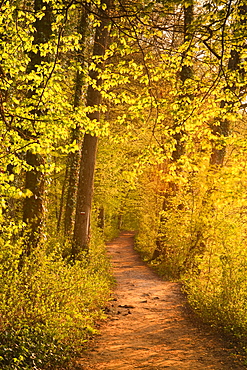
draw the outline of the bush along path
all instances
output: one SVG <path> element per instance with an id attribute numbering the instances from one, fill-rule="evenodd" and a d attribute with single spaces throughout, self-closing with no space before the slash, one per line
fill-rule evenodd
<path id="1" fill-rule="evenodd" d="M 185 370 L 209 369 L 216 370 L 231 370 L 247 369 L 244 365 L 240 363 L 238 356 L 233 354 L 232 348 L 227 345 L 226 341 L 204 325 L 200 325 L 194 317 L 186 307 L 186 301 L 180 290 L 180 285 L 177 283 L 164 281 L 153 272 L 141 259 L 133 247 L 134 233 L 124 232 L 108 245 L 108 252 L 111 256 L 115 278 L 117 283 L 112 300 L 107 308 L 108 318 L 101 326 L 100 335 L 96 336 L 83 356 L 78 362 L 78 368 L 84 370 L 126 370 L 141 369 L 154 370 L 158 369 Z"/>

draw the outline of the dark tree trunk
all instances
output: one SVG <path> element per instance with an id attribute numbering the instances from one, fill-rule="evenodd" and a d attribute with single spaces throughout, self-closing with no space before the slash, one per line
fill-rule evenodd
<path id="1" fill-rule="evenodd" d="M 65 195 L 67 182 L 68 174 L 68 166 L 66 166 L 66 169 L 62 185 L 62 189 L 60 198 L 60 202 L 58 215 L 57 224 L 57 232 L 59 233 L 60 231 L 62 220 L 64 204 Z"/>
<path id="2" fill-rule="evenodd" d="M 32 192 L 32 196 L 25 198 L 23 212 L 23 220 L 27 225 L 27 233 L 25 241 L 26 247 L 25 251 L 26 255 L 30 255 L 31 251 L 36 247 L 40 239 L 41 232 L 43 219 L 43 208 L 44 186 L 44 174 L 36 168 L 44 164 L 43 157 L 37 154 L 34 154 L 29 150 L 26 155 L 26 162 L 34 169 L 27 172 L 25 182 L 25 188 Z"/>
<path id="3" fill-rule="evenodd" d="M 98 227 L 103 231 L 105 227 L 105 210 L 103 206 L 101 206 L 99 210 L 98 219 Z"/>
<path id="4" fill-rule="evenodd" d="M 183 139 L 185 133 L 181 123 L 176 120 L 174 123 L 174 126 L 177 132 L 172 136 L 175 140 L 175 149 L 172 154 L 172 161 L 177 162 L 185 152 L 185 147 Z M 181 103 L 179 104 L 183 104 L 183 100 L 188 97 L 192 100 L 194 96 L 192 96 L 186 92 L 186 88 L 184 89 L 185 82 L 189 79 L 192 79 L 193 75 L 193 68 L 183 63 L 187 56 L 187 51 L 185 51 L 182 56 L 182 66 L 181 71 L 179 77 L 182 84 L 181 89 L 180 97 Z M 184 23 L 183 28 L 184 42 L 189 42 L 192 38 L 191 27 L 193 20 L 193 2 L 192 4 L 184 7 Z"/>
<path id="5" fill-rule="evenodd" d="M 90 134 L 85 134 L 82 146 L 77 199 L 75 222 L 73 240 L 72 254 L 75 258 L 79 254 L 81 250 L 87 250 L 89 241 L 90 229 L 90 222 L 92 203 L 93 194 L 94 174 L 96 161 L 97 145 L 98 138 Z M 93 56 L 102 56 L 104 55 L 108 40 L 108 28 L 109 20 L 104 12 L 101 12 L 101 23 L 96 29 L 93 52 Z M 100 119 L 100 115 L 101 93 L 91 85 L 89 85 L 87 95 L 87 100 L 86 102 L 87 106 L 95 107 L 96 111 L 88 114 L 88 119 L 99 121 Z M 100 86 L 101 82 L 98 71 L 94 71 L 90 70 L 90 76 L 92 79 L 97 81 L 97 86 Z M 97 65 L 97 69 L 102 69 L 103 67 L 102 61 Z M 110 0 L 104 1 L 108 9 L 110 5 Z"/>
<path id="6" fill-rule="evenodd" d="M 25 249 L 23 253 L 28 256 L 37 245 L 40 239 L 43 217 L 44 180 L 44 175 L 41 166 L 45 163 L 41 155 L 29 150 L 26 154 L 26 162 L 32 168 L 26 173 L 25 184 L 25 188 L 31 191 L 32 195 L 29 197 L 25 198 L 23 208 L 23 220 L 27 226 L 26 231 Z M 49 41 L 52 32 L 51 27 L 51 9 L 49 4 L 42 0 L 34 0 L 34 11 L 36 14 L 45 7 L 44 15 L 40 20 L 37 16 L 34 26 L 35 31 L 33 44 L 38 46 Z M 30 55 L 30 61 L 27 69 L 27 73 L 37 70 L 37 66 L 47 61 L 47 57 L 42 56 L 38 50 L 37 53 L 31 52 Z M 41 112 L 34 107 L 33 112 L 33 116 L 36 117 L 40 116 Z M 27 95 L 31 100 L 34 95 L 35 97 L 35 91 L 30 90 Z M 31 137 L 31 133 L 25 131 L 26 137 Z"/>

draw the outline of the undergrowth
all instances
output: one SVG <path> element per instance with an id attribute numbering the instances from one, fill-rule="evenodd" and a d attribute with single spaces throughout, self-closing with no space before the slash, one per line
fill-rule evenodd
<path id="1" fill-rule="evenodd" d="M 21 252 L 20 243 L 15 243 L 9 238 L 2 238 L 0 240 L 0 312 L 1 316 L 0 327 L 0 369 L 5 370 L 47 370 L 59 368 L 69 362 L 76 353 L 82 349 L 84 344 L 92 334 L 96 333 L 95 324 L 96 320 L 104 317 L 102 309 L 109 296 L 112 279 L 109 272 L 109 262 L 105 255 L 103 242 L 97 237 L 92 239 L 90 252 L 74 264 L 62 259 L 61 247 L 58 242 L 51 242 L 41 245 L 24 264 L 23 268 L 19 272 L 18 265 Z"/>

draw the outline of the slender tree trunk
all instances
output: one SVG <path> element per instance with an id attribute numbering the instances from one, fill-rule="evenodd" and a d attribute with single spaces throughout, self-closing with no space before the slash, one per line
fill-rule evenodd
<path id="1" fill-rule="evenodd" d="M 63 180 L 62 185 L 62 189 L 60 198 L 60 202 L 58 215 L 57 224 L 57 232 L 59 233 L 60 231 L 62 220 L 64 204 L 65 195 L 66 191 L 67 180 L 68 176 L 68 166 L 66 166 L 65 174 Z"/>
<path id="2" fill-rule="evenodd" d="M 75 258 L 81 250 L 87 250 L 89 241 L 90 229 L 90 222 L 92 203 L 93 194 L 94 174 L 96 161 L 97 145 L 98 138 L 90 134 L 85 134 L 83 141 L 81 152 L 81 157 L 78 189 L 75 222 L 73 240 L 72 254 Z M 104 55 L 108 40 L 108 29 L 109 21 L 104 12 L 101 12 L 101 23 L 96 29 L 93 52 L 93 56 L 102 56 Z M 89 84 L 87 95 L 87 106 L 95 107 L 95 111 L 87 115 L 90 120 L 100 121 L 100 105 L 102 100 L 100 91 Z M 98 87 L 101 83 L 97 69 L 102 69 L 103 65 L 101 61 L 97 66 L 96 70 L 90 71 L 90 78 L 96 81 Z M 110 2 L 111 0 L 104 1 L 104 2 L 109 10 Z"/>
<path id="3" fill-rule="evenodd" d="M 73 227 L 73 222 L 76 204 L 76 193 L 78 181 L 79 164 L 80 158 L 80 153 L 81 152 L 77 151 L 69 154 L 67 161 L 68 176 L 65 180 L 68 185 L 65 208 L 64 221 L 64 237 L 68 237 L 71 235 Z M 72 135 L 73 141 L 76 141 L 79 145 L 79 138 L 80 136 L 79 131 L 79 127 L 76 127 L 73 131 Z"/>
<path id="4" fill-rule="evenodd" d="M 99 210 L 98 219 L 98 227 L 103 231 L 104 231 L 105 225 L 105 210 L 103 205 L 102 205 Z"/>
<path id="5" fill-rule="evenodd" d="M 68 159 L 67 167 L 68 179 L 68 188 L 65 208 L 64 225 L 64 233 L 65 237 L 71 236 L 76 205 L 76 194 L 78 182 L 78 177 L 80 157 L 80 153 L 81 152 L 77 151 L 69 154 Z M 78 26 L 78 32 L 81 36 L 80 43 L 81 47 L 77 54 L 77 59 L 80 64 L 80 70 L 77 71 L 76 78 L 74 98 L 74 108 L 78 108 L 81 104 L 82 96 L 82 89 L 84 85 L 84 72 L 83 72 L 85 61 L 85 47 L 86 43 L 87 21 L 87 11 L 84 9 L 81 10 L 79 25 Z M 80 127 L 76 126 L 73 130 L 71 136 L 72 142 L 76 142 L 79 146 L 80 140 Z"/>
<path id="6" fill-rule="evenodd" d="M 26 247 L 25 254 L 30 255 L 31 251 L 36 247 L 39 241 L 42 227 L 43 217 L 43 207 L 44 187 L 45 183 L 44 179 L 44 175 L 42 171 L 38 170 L 39 166 L 43 165 L 44 161 L 41 155 L 35 154 L 30 151 L 28 151 L 26 155 L 26 161 L 33 169 L 27 172 L 25 182 L 25 188 L 31 191 L 32 195 L 29 197 L 25 198 L 23 210 L 23 220 L 27 225 L 27 232 L 25 241 Z"/>
<path id="7" fill-rule="evenodd" d="M 174 125 L 176 130 L 176 132 L 173 136 L 176 142 L 175 145 L 175 149 L 172 154 L 172 161 L 177 162 L 181 157 L 183 155 L 185 150 L 183 138 L 185 133 L 183 127 L 180 127 L 180 122 L 175 121 Z M 182 84 L 181 89 L 182 87 L 182 91 L 180 94 L 180 98 L 182 102 L 185 97 L 189 97 L 192 101 L 193 96 L 184 91 L 184 85 L 188 79 L 192 79 L 193 75 L 193 68 L 183 63 L 187 56 L 187 51 L 185 51 L 182 56 L 182 68 L 179 77 Z M 184 7 L 184 26 L 183 24 L 184 43 L 189 42 L 192 38 L 191 30 L 191 26 L 193 21 L 193 16 L 194 8 L 193 2 L 189 5 Z"/>
<path id="8" fill-rule="evenodd" d="M 37 246 L 40 239 L 43 217 L 43 209 L 44 187 L 45 179 L 41 167 L 45 163 L 41 155 L 30 150 L 26 153 L 26 162 L 31 168 L 31 170 L 27 171 L 25 181 L 25 188 L 31 191 L 32 195 L 29 197 L 25 198 L 23 208 L 23 220 L 27 226 L 26 232 L 25 249 L 24 254 L 28 256 Z M 36 15 L 45 7 L 44 15 L 40 20 L 37 16 L 34 26 L 34 38 L 33 45 L 40 45 L 49 41 L 52 32 L 51 27 L 51 9 L 49 4 L 42 0 L 34 0 L 34 11 Z M 37 70 L 37 66 L 47 61 L 47 57 L 42 56 L 38 50 L 36 53 L 32 52 L 30 54 L 30 61 L 27 69 L 27 73 Z M 35 91 L 29 91 L 28 96 L 31 100 L 35 93 Z M 41 112 L 36 112 L 34 107 L 34 116 L 40 116 Z M 29 132 L 25 132 L 28 138 L 32 136 Z"/>

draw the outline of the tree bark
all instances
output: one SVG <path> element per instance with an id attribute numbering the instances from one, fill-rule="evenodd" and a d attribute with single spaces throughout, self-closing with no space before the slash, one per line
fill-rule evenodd
<path id="1" fill-rule="evenodd" d="M 85 134 L 82 145 L 78 188 L 77 199 L 75 222 L 73 238 L 72 253 L 74 259 L 82 250 L 87 251 L 89 244 L 91 211 L 92 205 L 93 194 L 94 174 L 96 161 L 97 145 L 98 138 L 90 134 Z M 92 80 L 96 80 L 97 87 L 95 88 L 91 85 L 89 85 L 87 93 L 86 105 L 90 107 L 94 107 L 95 111 L 88 114 L 88 118 L 99 122 L 100 118 L 100 105 L 102 100 L 100 91 L 97 88 L 101 83 L 98 70 L 103 68 L 103 63 L 98 61 L 96 70 L 91 70 L 89 74 Z M 103 56 L 107 47 L 108 39 L 108 30 L 109 20 L 107 17 L 105 12 L 100 11 L 101 23 L 96 29 L 93 52 L 93 56 Z M 108 10 L 110 5 L 110 0 L 104 1 Z"/>
<path id="2" fill-rule="evenodd" d="M 25 184 L 25 188 L 31 191 L 32 195 L 29 197 L 25 198 L 23 206 L 23 220 L 27 226 L 26 231 L 25 249 L 23 253 L 28 256 L 37 246 L 40 239 L 43 219 L 43 209 L 44 187 L 45 181 L 41 166 L 45 163 L 41 155 L 33 152 L 32 150 L 28 150 L 26 154 L 26 161 L 29 166 L 31 166 L 31 170 L 26 172 Z M 34 26 L 35 31 L 33 45 L 39 45 L 48 42 L 52 33 L 51 26 L 51 8 L 49 4 L 42 0 L 34 0 L 34 12 L 36 14 L 45 7 L 44 15 L 40 20 L 37 16 Z M 38 49 L 37 53 L 30 52 L 30 61 L 27 69 L 27 73 L 37 70 L 37 66 L 47 61 L 47 56 L 43 56 L 42 57 Z M 27 95 L 30 101 L 35 94 L 35 91 L 30 90 Z M 41 112 L 37 111 L 34 106 L 33 115 L 36 116 L 40 116 Z M 32 137 L 31 133 L 25 132 L 28 137 Z"/>
<path id="3" fill-rule="evenodd" d="M 65 208 L 64 225 L 64 237 L 70 237 L 72 232 L 73 226 L 73 220 L 75 212 L 76 204 L 76 193 L 78 182 L 78 177 L 80 156 L 80 152 L 78 151 L 69 154 L 68 159 L 67 167 L 68 179 L 68 188 Z M 77 54 L 77 59 L 80 64 L 80 70 L 77 71 L 75 87 L 74 100 L 74 108 L 78 108 L 81 104 L 82 94 L 82 90 L 84 83 L 84 74 L 83 70 L 85 62 L 85 46 L 86 42 L 87 20 L 87 12 L 84 8 L 81 11 L 80 19 L 78 27 L 78 32 L 81 36 L 80 43 L 81 47 Z M 80 127 L 76 126 L 72 132 L 71 138 L 72 142 L 76 141 L 79 146 L 80 140 Z"/>
<path id="4" fill-rule="evenodd" d="M 45 163 L 42 156 L 28 151 L 26 155 L 26 162 L 33 168 L 26 173 L 25 188 L 31 191 L 32 195 L 24 199 L 23 216 L 23 220 L 27 226 L 25 242 L 25 253 L 28 257 L 34 248 L 36 248 L 40 239 L 43 220 L 43 209 L 44 187 L 45 184 L 44 175 L 42 171 L 37 168 Z"/>
<path id="5" fill-rule="evenodd" d="M 175 145 L 175 149 L 172 154 L 172 161 L 175 162 L 179 160 L 185 151 L 183 138 L 185 133 L 182 126 L 178 132 L 177 129 L 180 125 L 181 122 L 175 121 L 174 125 L 176 129 L 176 132 L 173 136 L 176 142 Z M 184 43 L 190 41 L 192 37 L 191 29 L 191 25 L 193 21 L 193 15 L 194 9 L 193 2 L 189 5 L 184 7 L 184 23 L 183 27 Z M 185 51 L 182 56 L 182 67 L 179 77 L 182 84 L 182 90 L 184 85 L 187 80 L 193 78 L 193 68 L 183 63 L 184 59 L 186 59 L 187 55 L 187 51 Z M 180 95 L 181 101 L 188 96 L 188 92 L 182 91 Z M 193 98 L 189 93 L 189 98 Z"/>
<path id="6" fill-rule="evenodd" d="M 105 225 L 105 210 L 103 205 L 102 205 L 99 210 L 98 219 L 98 227 L 103 231 L 104 231 Z"/>

